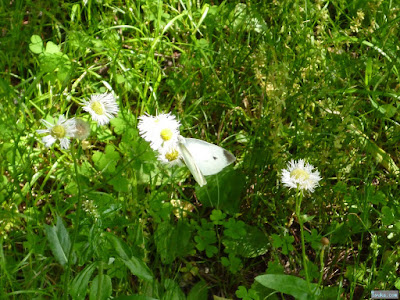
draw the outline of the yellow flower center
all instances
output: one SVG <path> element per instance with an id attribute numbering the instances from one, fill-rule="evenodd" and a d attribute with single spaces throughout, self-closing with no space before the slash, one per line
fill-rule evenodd
<path id="1" fill-rule="evenodd" d="M 64 138 L 64 137 L 66 133 L 65 128 L 61 125 L 55 125 L 51 130 L 51 135 L 54 137 L 59 139 Z"/>
<path id="2" fill-rule="evenodd" d="M 173 132 L 168 128 L 161 130 L 160 134 L 161 138 L 165 141 L 167 141 L 171 139 L 173 135 Z"/>
<path id="3" fill-rule="evenodd" d="M 290 173 L 290 177 L 292 177 L 296 179 L 296 180 L 300 180 L 305 181 L 309 179 L 309 173 L 307 171 L 300 169 L 295 169 Z"/>
<path id="4" fill-rule="evenodd" d="M 98 115 L 103 115 L 104 113 L 103 105 L 98 101 L 95 101 L 91 103 L 91 109 Z"/>
<path id="5" fill-rule="evenodd" d="M 179 155 L 179 152 L 178 151 L 174 149 L 173 151 L 172 149 L 172 151 L 165 154 L 165 158 L 169 161 L 176 161 L 174 160 L 178 159 Z"/>

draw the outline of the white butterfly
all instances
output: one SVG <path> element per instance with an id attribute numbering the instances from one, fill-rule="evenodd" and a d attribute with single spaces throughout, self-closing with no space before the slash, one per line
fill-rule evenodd
<path id="1" fill-rule="evenodd" d="M 186 165 L 200 186 L 204 186 L 207 182 L 204 176 L 216 174 L 236 160 L 235 156 L 228 151 L 216 145 L 201 140 L 179 136 L 178 141 L 179 149 Z"/>

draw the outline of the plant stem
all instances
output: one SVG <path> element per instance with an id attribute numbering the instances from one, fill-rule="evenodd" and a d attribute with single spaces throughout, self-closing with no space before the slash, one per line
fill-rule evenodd
<path id="1" fill-rule="evenodd" d="M 310 287 L 310 280 L 308 272 L 308 263 L 307 265 L 308 259 L 305 250 L 305 244 L 304 233 L 303 224 L 304 226 L 303 220 L 301 217 L 301 204 L 303 196 L 303 194 L 298 188 L 296 192 L 296 214 L 299 222 L 301 238 L 302 253 L 304 272 L 305 270 L 305 275 L 308 286 Z"/>
<path id="2" fill-rule="evenodd" d="M 77 185 L 78 189 L 78 196 L 77 194 L 78 199 L 75 218 L 75 228 L 74 233 L 72 237 L 70 250 L 68 254 L 67 270 L 66 271 L 64 286 L 64 297 L 66 300 L 69 299 L 68 296 L 68 289 L 69 281 L 71 270 L 71 262 L 73 251 L 74 246 L 79 230 L 79 226 L 81 210 L 82 202 L 81 191 L 81 187 L 79 181 L 78 174 L 79 176 L 78 170 L 78 166 L 76 154 L 75 152 L 76 148 L 75 149 L 76 144 L 74 142 L 71 146 L 71 154 L 73 159 L 75 175 L 75 181 Z"/>

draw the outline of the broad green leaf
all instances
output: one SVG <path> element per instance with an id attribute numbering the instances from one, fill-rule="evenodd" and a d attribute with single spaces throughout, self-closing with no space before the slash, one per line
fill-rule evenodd
<path id="1" fill-rule="evenodd" d="M 111 277 L 105 274 L 101 274 L 103 275 L 97 275 L 94 279 L 91 285 L 90 291 L 90 295 L 89 299 L 92 300 L 106 300 L 111 296 L 112 292 L 112 286 Z"/>
<path id="2" fill-rule="evenodd" d="M 43 51 L 43 42 L 40 36 L 36 35 L 32 35 L 31 40 L 30 38 L 31 42 L 29 45 L 29 48 L 33 53 L 38 54 L 42 53 Z"/>
<path id="3" fill-rule="evenodd" d="M 142 279 L 148 281 L 153 281 L 153 275 L 152 275 L 150 270 L 144 262 L 133 256 L 128 260 L 122 260 L 125 264 L 130 270 L 132 274 L 137 276 Z"/>
<path id="4" fill-rule="evenodd" d="M 124 176 L 120 175 L 118 175 L 110 180 L 109 182 L 112 186 L 113 185 L 115 191 L 120 192 L 128 192 L 129 190 L 129 181 Z"/>
<path id="5" fill-rule="evenodd" d="M 153 281 L 153 276 L 150 270 L 145 263 L 131 254 L 128 247 L 121 241 L 116 237 L 112 235 L 108 235 L 109 240 L 114 247 L 115 250 L 125 265 L 128 267 L 132 274 L 144 280 L 149 281 Z"/>
<path id="6" fill-rule="evenodd" d="M 85 299 L 88 288 L 89 281 L 94 271 L 97 264 L 98 263 L 92 263 L 80 272 L 73 280 L 70 287 L 70 293 L 73 299 L 76 300 Z"/>
<path id="7" fill-rule="evenodd" d="M 188 255 L 192 250 L 194 246 L 192 240 L 192 228 L 188 223 L 184 221 L 180 221 L 174 226 L 167 222 L 160 223 L 155 233 L 155 238 L 157 249 L 163 263 L 168 264 L 172 263 L 177 257 L 182 257 Z"/>
<path id="8" fill-rule="evenodd" d="M 174 281 L 170 279 L 166 279 L 164 282 L 165 293 L 161 299 L 164 300 L 172 300 L 170 299 L 177 300 L 185 300 L 186 298 L 184 294 L 178 284 Z"/>
<path id="9" fill-rule="evenodd" d="M 53 254 L 59 263 L 64 266 L 68 261 L 68 257 L 71 246 L 70 238 L 68 233 L 64 225 L 60 216 L 57 216 L 57 222 L 56 226 L 45 225 L 45 230 L 47 238 L 49 242 L 50 248 Z"/>
<path id="10" fill-rule="evenodd" d="M 50 40 L 48 43 L 47 41 L 46 48 L 46 53 L 52 54 L 60 52 L 60 47 L 52 42 Z"/>
<path id="11" fill-rule="evenodd" d="M 271 274 L 264 275 L 256 276 L 255 281 L 266 287 L 280 292 L 286 294 L 291 295 L 297 299 L 304 300 L 319 299 L 318 295 L 321 293 L 317 289 L 317 285 L 312 283 L 309 284 L 304 280 L 298 277 L 289 275 Z"/>
<path id="12" fill-rule="evenodd" d="M 390 104 L 386 104 L 382 105 L 382 106 L 385 112 L 386 117 L 388 118 L 392 118 L 396 114 L 398 109 L 392 105 Z"/>
<path id="13" fill-rule="evenodd" d="M 205 281 L 200 281 L 194 285 L 187 296 L 187 300 L 207 300 L 208 298 L 208 287 Z"/>
<path id="14" fill-rule="evenodd" d="M 382 216 L 382 223 L 385 225 L 391 225 L 394 223 L 395 217 L 393 211 L 390 207 L 386 206 L 383 206 L 381 210 Z"/>
<path id="15" fill-rule="evenodd" d="M 264 254 L 267 252 L 269 244 L 269 240 L 263 232 L 257 228 L 252 226 L 246 225 L 245 230 L 246 234 L 237 239 L 228 239 L 224 241 L 224 245 L 228 246 L 230 251 L 232 251 L 243 257 L 249 258 L 253 258 Z"/>

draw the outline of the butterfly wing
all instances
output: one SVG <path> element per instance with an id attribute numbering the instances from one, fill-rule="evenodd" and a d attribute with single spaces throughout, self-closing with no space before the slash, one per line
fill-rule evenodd
<path id="1" fill-rule="evenodd" d="M 236 159 L 234 155 L 228 151 L 218 146 L 201 140 L 190 138 L 185 138 L 185 146 L 186 150 L 190 153 L 194 163 L 204 176 L 215 174 L 219 172 L 227 166 L 234 162 Z"/>
<path id="2" fill-rule="evenodd" d="M 200 186 L 204 186 L 207 182 L 201 171 L 195 161 L 191 153 L 187 148 L 187 142 L 186 144 L 187 139 L 183 138 L 180 138 L 178 144 L 179 146 L 179 150 L 183 158 L 186 165 L 190 171 L 196 181 Z"/>

